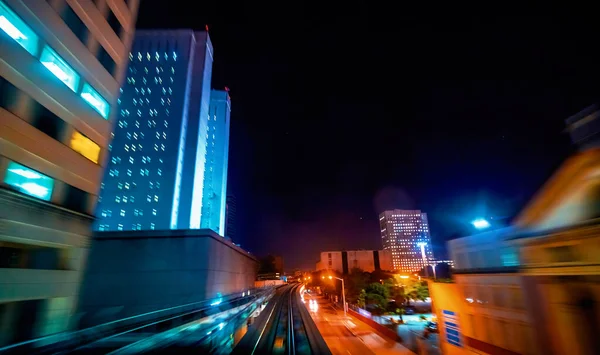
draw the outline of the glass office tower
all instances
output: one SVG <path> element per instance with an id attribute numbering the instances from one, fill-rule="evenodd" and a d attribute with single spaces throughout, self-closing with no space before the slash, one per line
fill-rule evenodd
<path id="1" fill-rule="evenodd" d="M 195 229 L 206 226 L 219 232 L 220 223 L 201 223 L 203 212 L 214 215 L 216 221 L 218 213 L 212 210 L 213 200 L 204 197 L 208 179 L 219 197 L 222 193 L 215 187 L 227 180 L 222 176 L 227 172 L 216 161 L 228 158 L 224 149 L 228 144 L 228 103 L 225 111 L 217 104 L 213 113 L 209 110 L 211 93 L 210 88 L 213 57 L 213 48 L 207 32 L 196 32 L 189 30 L 175 30 L 157 31 L 137 31 L 129 58 L 129 64 L 120 99 L 119 114 L 114 131 L 110 157 L 103 182 L 101 196 L 97 213 L 97 231 Z"/>
<path id="2" fill-rule="evenodd" d="M 225 236 L 226 212 L 228 158 L 229 136 L 231 103 L 229 95 L 227 91 L 212 90 L 211 94 L 207 132 L 207 140 L 206 145 L 207 149 L 205 175 L 201 220 L 201 228 L 207 228 Z"/>

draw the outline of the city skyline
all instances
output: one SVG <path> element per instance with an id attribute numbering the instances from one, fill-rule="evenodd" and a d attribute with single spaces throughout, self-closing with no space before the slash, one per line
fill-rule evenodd
<path id="1" fill-rule="evenodd" d="M 231 8 L 225 3 L 210 4 L 193 16 L 184 4 L 175 2 L 166 8 L 153 0 L 146 0 L 140 14 L 139 28 L 209 27 L 212 39 L 219 45 L 213 72 L 213 87 L 229 86 L 236 113 L 232 126 L 229 185 L 237 198 L 240 245 L 258 255 L 283 252 L 290 267 L 311 268 L 320 249 L 377 249 L 380 240 L 378 214 L 387 209 L 420 209 L 428 213 L 435 257 L 445 258 L 445 241 L 471 232 L 470 221 L 483 216 L 514 216 L 572 150 L 564 128 L 564 120 L 594 102 L 597 97 L 597 53 L 579 53 L 593 40 L 589 14 L 562 17 L 554 13 L 487 13 L 478 19 L 455 8 L 450 16 L 438 17 L 415 11 L 414 17 L 397 19 L 375 7 L 351 2 L 341 13 L 335 6 L 302 6 L 285 5 L 287 16 L 275 18 L 265 15 L 272 10 L 266 3 Z M 403 42 L 403 50 L 393 50 L 391 43 Z M 356 43 L 366 43 L 366 51 L 356 51 Z"/>
<path id="2" fill-rule="evenodd" d="M 0 353 L 314 353 L 591 354 L 600 347 L 596 332 L 600 325 L 600 106 L 600 52 L 591 50 L 595 39 L 595 12 L 578 6 L 475 9 L 451 3 L 398 12 L 370 2 L 282 2 L 275 8 L 269 3 L 202 2 L 198 11 L 186 1 L 133 0 L 0 0 Z"/>

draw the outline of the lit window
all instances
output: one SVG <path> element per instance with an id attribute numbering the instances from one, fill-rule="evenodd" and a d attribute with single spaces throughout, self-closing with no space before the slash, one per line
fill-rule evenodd
<path id="1" fill-rule="evenodd" d="M 100 146 L 95 143 L 94 142 L 77 131 L 74 131 L 70 143 L 70 147 L 74 150 L 93 162 L 98 163 L 100 152 Z"/>
<path id="2" fill-rule="evenodd" d="M 77 73 L 53 50 L 49 46 L 45 46 L 43 50 L 40 58 L 40 62 L 51 72 L 74 92 L 76 92 L 79 81 L 79 77 Z"/>
<path id="3" fill-rule="evenodd" d="M 4 183 L 11 186 L 21 192 L 28 195 L 47 201 L 51 199 L 54 181 L 53 179 L 15 162 L 10 162 L 7 169 L 4 180 Z"/>
<path id="4" fill-rule="evenodd" d="M 37 55 L 38 45 L 38 37 L 19 17 L 2 2 L 0 0 L 0 29 L 1 29 L 14 40 L 31 54 L 35 56 Z"/>
<path id="5" fill-rule="evenodd" d="M 103 118 L 108 119 L 109 117 L 109 106 L 106 100 L 95 90 L 88 84 L 85 82 L 81 93 L 81 97 L 97 111 Z"/>

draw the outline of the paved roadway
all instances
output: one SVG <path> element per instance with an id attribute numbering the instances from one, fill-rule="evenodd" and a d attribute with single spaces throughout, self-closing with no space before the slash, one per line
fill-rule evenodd
<path id="1" fill-rule="evenodd" d="M 345 322 L 342 311 L 337 311 L 326 299 L 314 295 L 304 294 L 304 301 L 312 317 L 331 352 L 335 355 L 371 355 L 375 354 L 379 355 L 390 354 L 405 355 L 414 354 L 399 343 L 384 338 L 380 336 L 365 324 L 354 318 L 349 316 Z"/>

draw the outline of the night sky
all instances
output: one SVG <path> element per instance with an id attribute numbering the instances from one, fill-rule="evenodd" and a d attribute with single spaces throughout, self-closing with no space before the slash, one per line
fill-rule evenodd
<path id="1" fill-rule="evenodd" d="M 486 5 L 480 8 L 440 8 L 432 3 L 425 9 L 377 6 L 372 2 L 343 2 L 338 6 L 323 7 L 325 2 L 249 2 L 243 6 L 231 1 L 197 2 L 191 10 L 189 1 L 143 0 L 138 19 L 138 28 L 190 28 L 201 30 L 208 24 L 215 51 L 212 84 L 214 88 L 230 87 L 232 100 L 229 189 L 238 198 L 238 243 L 258 256 L 270 253 L 284 256 L 286 270 L 297 267 L 314 268 L 319 251 L 381 248 L 377 214 L 387 208 L 416 208 L 428 213 L 435 256 L 445 256 L 445 240 L 467 232 L 468 223 L 477 216 L 514 217 L 572 150 L 563 120 L 596 101 L 600 76 L 596 21 L 592 9 L 536 8 L 501 9 Z"/>

